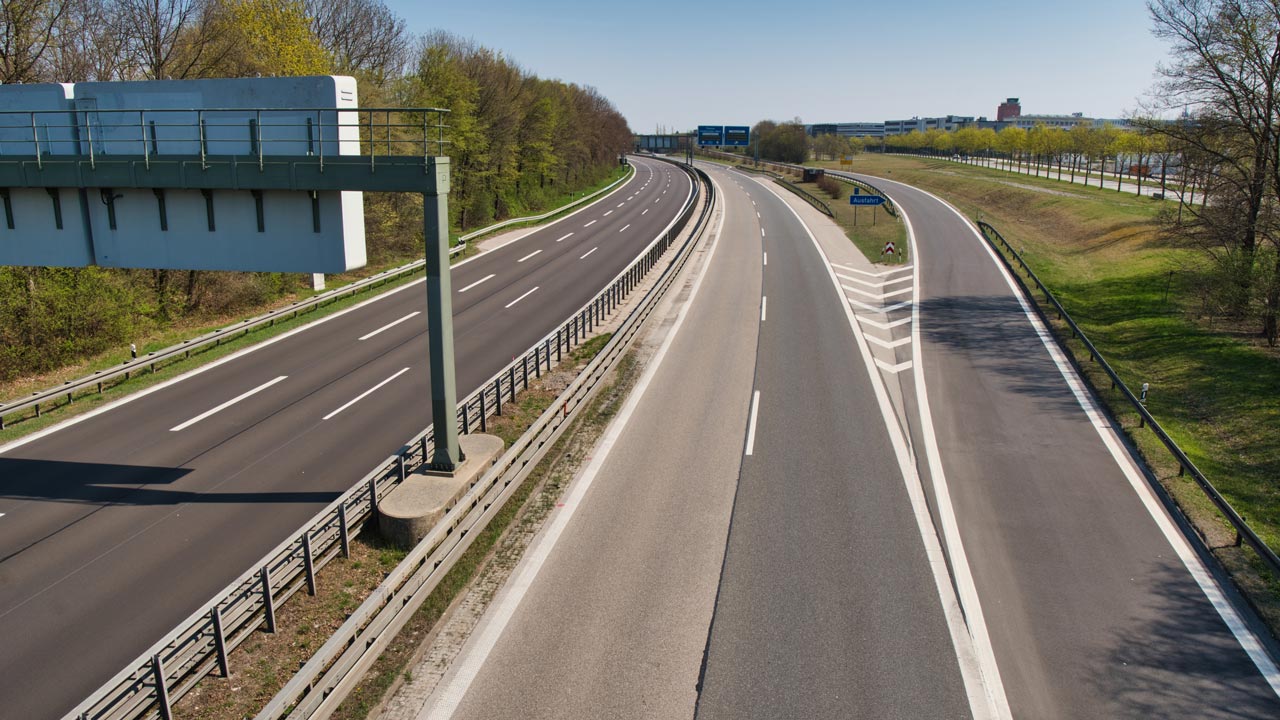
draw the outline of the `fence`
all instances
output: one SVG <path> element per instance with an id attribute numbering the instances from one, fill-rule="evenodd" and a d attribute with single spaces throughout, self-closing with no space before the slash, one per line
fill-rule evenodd
<path id="1" fill-rule="evenodd" d="M 315 516 L 307 526 L 271 551 L 258 563 L 73 710 L 65 720 L 171 718 L 170 703 L 182 697 L 215 668 L 226 677 L 228 654 L 260 627 L 275 631 L 275 608 L 303 588 L 314 594 L 316 572 L 338 555 L 348 556 L 350 540 L 376 512 L 377 503 L 413 470 L 429 462 L 434 435 L 430 427 L 377 466 L 348 491 Z M 531 373 L 536 378 L 586 337 L 608 312 L 615 310 L 653 267 L 690 220 L 701 196 L 695 175 L 694 190 L 682 211 L 640 254 L 599 293 L 562 324 L 468 396 L 458 407 L 458 423 L 463 433 L 486 429 L 488 415 L 499 413 L 503 400 L 514 400 L 519 383 L 527 388 Z"/>
<path id="2" fill-rule="evenodd" d="M 1237 534 L 1237 542 L 1246 542 L 1265 563 L 1276 577 L 1280 579 L 1280 557 L 1264 542 L 1189 458 L 1144 406 L 1139 398 L 1122 380 L 1056 298 L 1028 266 L 1020 255 L 994 227 L 979 220 L 978 225 L 985 239 L 996 249 L 999 256 L 1030 295 L 1031 290 L 1017 270 L 1022 271 L 1070 329 L 1072 338 L 1079 338 L 1088 352 L 1090 361 L 1098 364 L 1110 379 L 1112 389 L 1119 390 L 1140 417 L 1140 427 L 1149 427 L 1178 463 L 1180 476 L 1190 473 L 1195 482 L 1234 528 Z"/>
<path id="3" fill-rule="evenodd" d="M 699 152 L 710 157 L 732 160 L 743 163 L 751 163 L 751 165 L 738 165 L 737 169 L 758 172 L 754 166 L 761 166 L 772 169 L 776 172 L 796 172 L 805 170 L 805 166 L 794 164 L 763 160 L 754 160 L 744 156 L 716 151 L 699 150 Z M 872 194 L 886 198 L 883 207 L 893 217 L 898 217 L 898 212 L 891 198 L 876 186 L 841 171 L 826 169 L 825 174 L 838 180 L 867 191 Z M 775 178 L 803 196 L 803 192 L 780 177 L 770 174 Z M 831 215 L 829 209 L 823 210 L 826 214 Z M 812 203 L 814 199 L 806 198 Z"/>
<path id="4" fill-rule="evenodd" d="M 273 326 L 278 321 L 295 318 L 300 314 L 423 271 L 425 260 L 417 260 L 370 277 L 293 304 L 287 307 L 244 320 L 239 323 L 127 361 L 113 370 L 101 370 L 76 380 L 68 381 L 61 386 L 34 393 L 25 399 L 0 404 L 0 430 L 6 429 L 6 418 L 30 410 L 40 418 L 43 405 L 45 409 L 65 398 L 65 405 L 74 402 L 75 396 L 101 392 L 110 383 L 121 378 L 127 380 L 135 373 L 148 369 L 154 373 L 158 365 L 189 358 L 192 352 L 208 348 L 260 329 Z M 634 169 L 628 175 L 589 195 L 540 215 L 513 219 L 482 228 L 459 237 L 460 244 L 450 250 L 451 255 L 463 251 L 469 241 L 514 224 L 540 221 L 592 200 L 616 188 L 634 174 Z"/>
<path id="5" fill-rule="evenodd" d="M 799 196 L 821 212 L 830 217 L 834 217 L 834 213 L 825 202 L 796 185 L 784 179 L 777 179 L 776 181 L 795 194 Z"/>

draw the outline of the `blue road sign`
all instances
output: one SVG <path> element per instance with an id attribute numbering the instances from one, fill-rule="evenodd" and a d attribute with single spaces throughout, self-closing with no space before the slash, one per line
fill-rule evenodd
<path id="1" fill-rule="evenodd" d="M 887 200 L 883 196 L 873 195 L 851 195 L 849 199 L 851 205 L 855 205 L 874 206 L 882 204 Z"/>
<path id="2" fill-rule="evenodd" d="M 746 126 L 724 126 L 724 146 L 745 147 L 749 145 L 750 128 Z"/>
<path id="3" fill-rule="evenodd" d="M 697 141 L 699 145 L 710 146 L 720 146 L 724 144 L 724 126 L 699 125 L 697 131 Z"/>

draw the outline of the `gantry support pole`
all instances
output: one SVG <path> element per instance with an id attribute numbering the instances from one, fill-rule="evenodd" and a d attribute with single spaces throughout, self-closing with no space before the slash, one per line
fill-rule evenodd
<path id="1" fill-rule="evenodd" d="M 432 400 L 432 420 L 434 428 L 434 450 L 430 463 L 430 470 L 453 472 L 462 460 L 459 446 L 456 413 L 456 395 L 448 225 L 449 224 L 447 196 L 449 189 L 449 158 L 432 158 L 426 172 L 434 174 L 434 182 L 429 184 L 430 191 L 423 194 L 427 311 Z"/>

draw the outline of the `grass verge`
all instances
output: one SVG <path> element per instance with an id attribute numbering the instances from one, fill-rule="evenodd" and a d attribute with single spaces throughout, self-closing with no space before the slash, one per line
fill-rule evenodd
<path id="1" fill-rule="evenodd" d="M 1023 256 L 1131 388 L 1151 383 L 1147 407 L 1203 472 L 1273 548 L 1280 546 L 1280 445 L 1275 430 L 1280 423 L 1280 354 L 1245 334 L 1213 326 L 1198 306 L 1194 290 L 1204 271 L 1199 254 L 1170 242 L 1159 233 L 1156 220 L 1160 201 L 1107 189 L 1076 187 L 1047 178 L 1011 177 L 1006 172 L 929 159 L 863 154 L 854 159 L 854 171 L 892 178 L 941 195 L 968 216 L 984 220 L 996 227 Z M 1272 629 L 1280 629 L 1280 585 L 1250 550 L 1234 547 L 1234 534 L 1189 477 L 1178 477 L 1176 464 L 1152 433 L 1137 426 L 1137 416 L 1067 333 L 1066 346 L 1113 417 Z M 1050 316 L 1061 339 L 1063 325 Z"/>

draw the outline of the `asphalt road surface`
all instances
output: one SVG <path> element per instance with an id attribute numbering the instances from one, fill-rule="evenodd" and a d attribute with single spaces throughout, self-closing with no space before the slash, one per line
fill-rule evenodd
<path id="1" fill-rule="evenodd" d="M 534 544 L 419 718 L 689 718 L 728 718 L 969 717 L 967 700 L 925 553 L 864 365 L 822 259 L 791 211 L 773 194 L 730 173 L 711 169 L 724 193 L 726 218 L 706 274 L 665 356 L 599 468 L 589 468 L 569 490 L 562 533 L 546 531 Z"/>
<path id="2" fill-rule="evenodd" d="M 418 283 L 64 428 L 0 453 L 0 717 L 51 719 L 70 709 L 287 537 L 430 422 L 424 285 Z M 456 358 L 459 398 L 468 393 L 576 310 L 619 272 L 672 220 L 692 189 L 687 175 L 670 164 L 637 158 L 635 177 L 608 197 L 518 241 L 453 268 Z"/>
<path id="3" fill-rule="evenodd" d="M 1274 661 L 1260 647 L 1251 658 L 1241 643 L 1260 642 L 1249 630 L 1252 614 L 1235 606 L 1161 502 L 1083 388 L 1073 389 L 983 243 L 957 213 L 929 194 L 882 178 L 865 178 L 887 191 L 910 218 L 916 241 L 918 328 L 917 381 L 923 381 L 932 417 L 922 419 L 919 404 L 908 403 L 920 467 L 932 485 L 936 468 L 946 484 L 1013 718 L 1280 718 Z M 936 444 L 933 463 L 923 456 Z"/>

